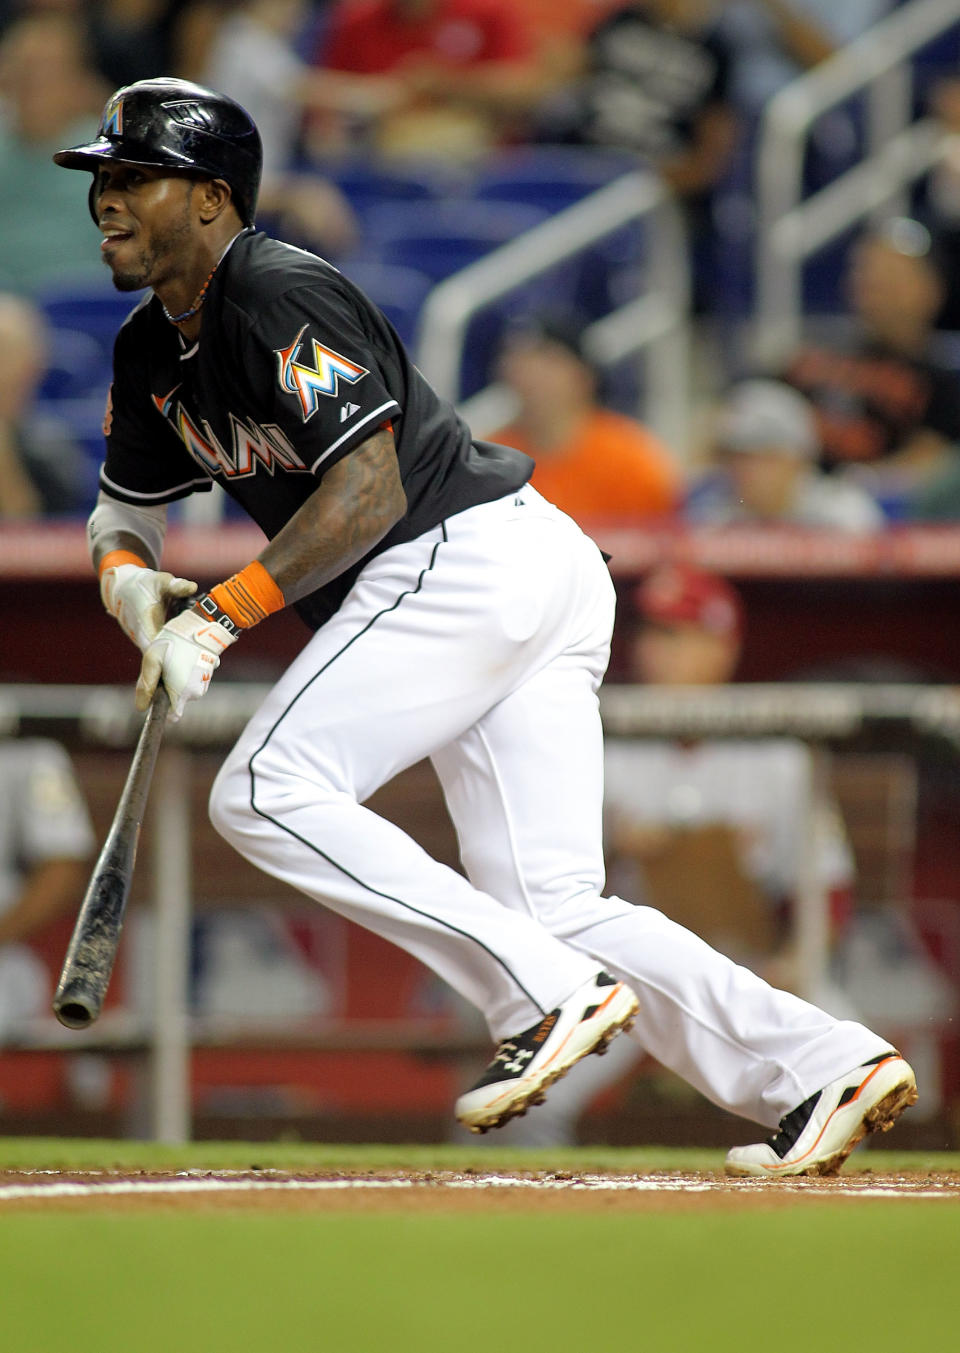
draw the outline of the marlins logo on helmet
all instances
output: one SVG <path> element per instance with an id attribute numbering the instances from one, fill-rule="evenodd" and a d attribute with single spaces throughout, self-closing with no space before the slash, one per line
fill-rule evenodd
<path id="1" fill-rule="evenodd" d="M 112 104 L 108 104 L 104 111 L 101 134 L 107 136 L 115 135 L 120 136 L 123 131 L 123 98 L 118 98 Z"/>
<path id="2" fill-rule="evenodd" d="M 304 333 L 308 325 L 304 325 L 289 346 L 274 351 L 278 361 L 278 378 L 281 389 L 298 397 L 304 422 L 308 421 L 317 411 L 319 405 L 318 396 L 336 397 L 341 380 L 354 384 L 368 374 L 367 370 L 313 339 L 313 367 L 298 361 Z"/>

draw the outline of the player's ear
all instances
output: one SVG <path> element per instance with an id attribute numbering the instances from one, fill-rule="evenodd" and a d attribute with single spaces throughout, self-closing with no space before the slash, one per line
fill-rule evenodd
<path id="1" fill-rule="evenodd" d="M 195 199 L 201 222 L 206 225 L 218 218 L 230 206 L 232 199 L 232 192 L 226 181 L 221 179 L 205 179 L 198 182 Z"/>

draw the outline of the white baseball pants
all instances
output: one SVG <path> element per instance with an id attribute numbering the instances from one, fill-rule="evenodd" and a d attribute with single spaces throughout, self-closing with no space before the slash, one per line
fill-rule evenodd
<path id="1" fill-rule="evenodd" d="M 565 999 L 601 966 L 632 986 L 641 1004 L 633 1034 L 644 1048 L 722 1107 L 770 1126 L 824 1084 L 887 1046 L 876 1034 L 772 988 L 663 915 L 602 894 L 602 740 L 597 693 L 609 655 L 615 594 L 600 552 L 571 520 L 527 487 L 518 494 L 463 512 L 414 541 L 385 551 L 364 569 L 340 610 L 310 641 L 267 697 L 228 757 L 211 792 L 211 817 L 219 832 L 256 866 L 410 951 L 485 1013 L 494 1040 L 518 1033 Z M 435 861 L 405 834 L 361 805 L 382 784 L 423 757 L 431 757 L 444 790 L 468 879 Z"/>

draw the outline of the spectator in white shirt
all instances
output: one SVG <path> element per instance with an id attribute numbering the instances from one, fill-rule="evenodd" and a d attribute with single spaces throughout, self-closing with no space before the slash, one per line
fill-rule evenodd
<path id="1" fill-rule="evenodd" d="M 303 0 L 243 0 L 224 18 L 214 34 L 200 83 L 228 94 L 246 108 L 260 130 L 263 146 L 263 178 L 259 198 L 259 211 L 276 219 L 281 237 L 324 254 L 341 255 L 356 242 L 357 226 L 351 207 L 337 186 L 313 170 L 293 167 L 303 114 L 340 107 L 343 96 L 334 79 L 312 69 L 296 52 L 294 38 L 307 19 L 308 7 Z"/>
<path id="2" fill-rule="evenodd" d="M 0 1040 L 17 1019 L 39 1015 L 49 1003 L 51 982 L 47 967 L 29 943 L 49 923 L 72 905 L 79 905 L 95 843 L 90 817 L 68 756 L 59 744 L 46 740 L 0 740 Z"/>
<path id="3" fill-rule="evenodd" d="M 867 490 L 838 476 L 825 474 L 816 467 L 820 446 L 814 409 L 803 395 L 780 381 L 754 378 L 735 385 L 719 406 L 712 437 L 712 468 L 692 486 L 683 512 L 687 520 L 697 525 L 724 526 L 747 523 L 781 525 L 866 533 L 883 525 L 885 515 Z"/>

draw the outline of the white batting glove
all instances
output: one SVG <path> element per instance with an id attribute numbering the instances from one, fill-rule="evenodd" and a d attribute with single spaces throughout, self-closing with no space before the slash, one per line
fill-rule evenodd
<path id="1" fill-rule="evenodd" d="M 100 582 L 101 596 L 106 610 L 113 615 L 129 638 L 144 652 L 157 636 L 164 625 L 169 603 L 174 599 L 187 597 L 197 591 L 197 583 L 171 574 L 128 563 L 124 563 L 104 570 Z"/>
<path id="2" fill-rule="evenodd" d="M 135 704 L 139 711 L 148 709 L 161 676 L 170 699 L 170 718 L 175 721 L 181 717 L 187 702 L 200 698 L 206 691 L 223 652 L 236 641 L 238 630 L 221 616 L 219 621 L 192 608 L 174 617 L 165 624 L 145 651 L 136 688 Z"/>

